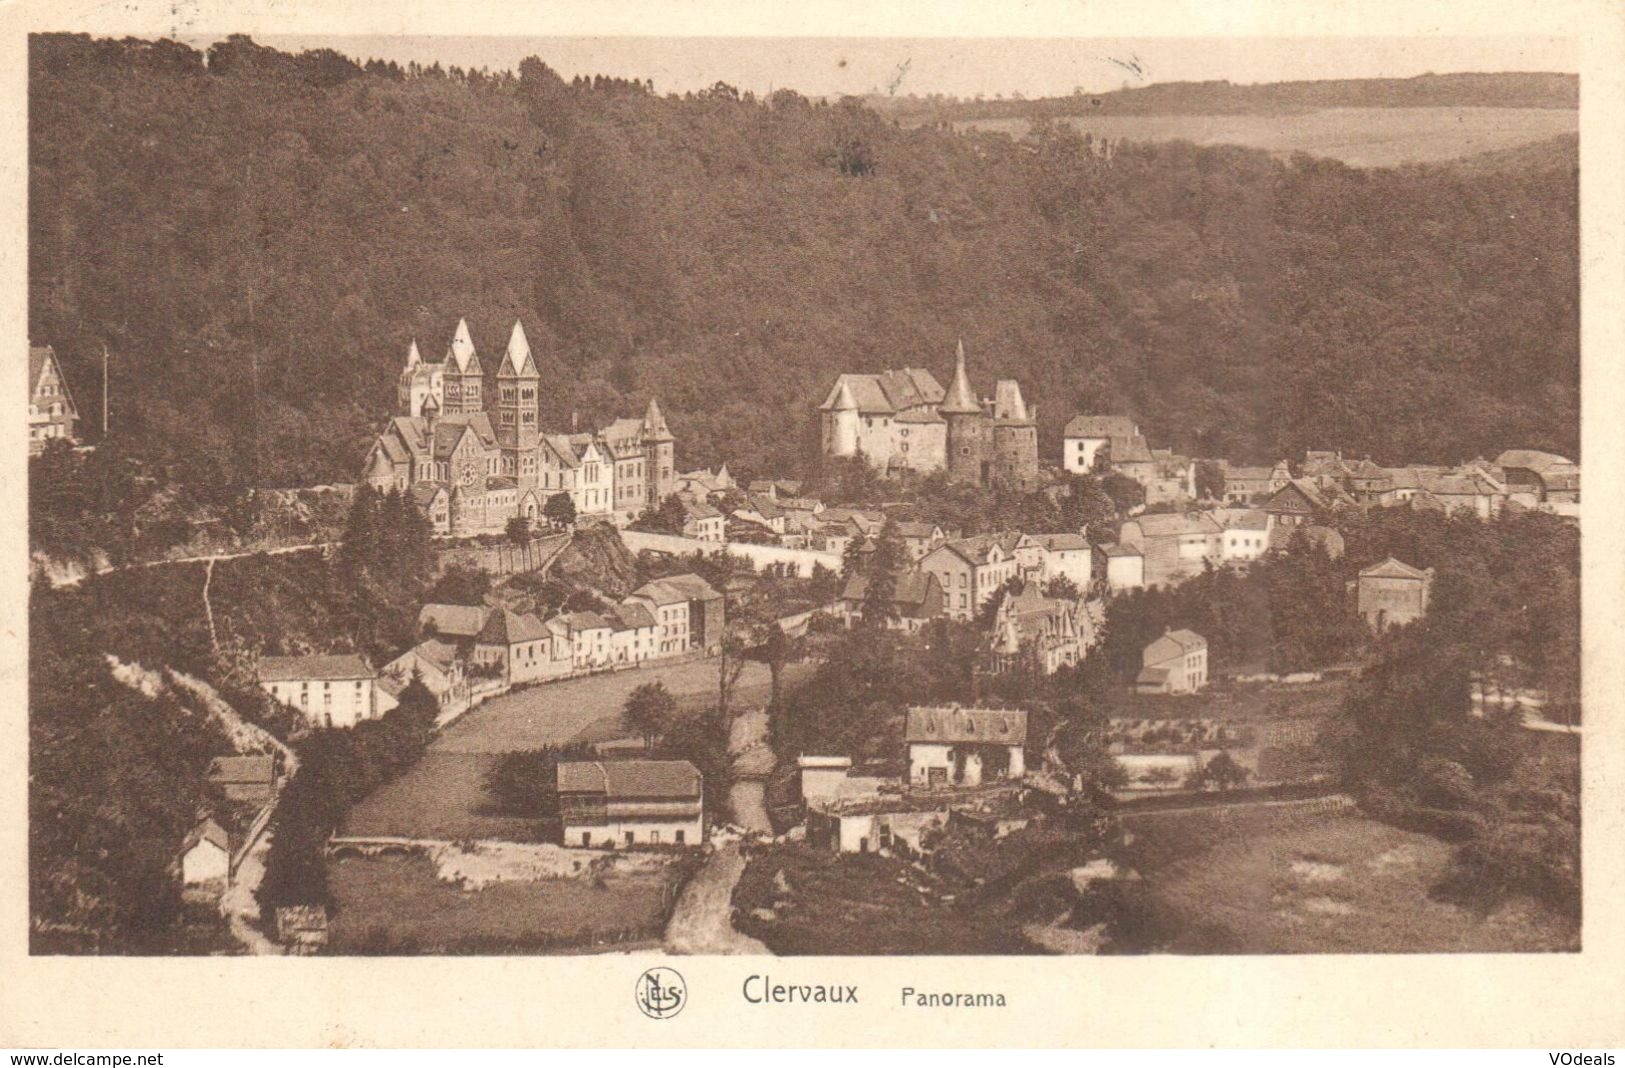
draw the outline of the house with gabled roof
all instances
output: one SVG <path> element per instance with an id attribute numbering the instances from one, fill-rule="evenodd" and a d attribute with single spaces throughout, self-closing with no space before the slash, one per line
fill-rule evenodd
<path id="1" fill-rule="evenodd" d="M 182 841 L 178 853 L 178 864 L 182 884 L 190 894 L 195 895 L 201 891 L 210 896 L 218 895 L 230 880 L 231 841 L 228 832 L 212 818 L 204 818 L 197 823 Z"/>
<path id="2" fill-rule="evenodd" d="M 1020 568 L 1015 552 L 1022 536 L 1014 531 L 1000 534 L 987 534 L 947 541 L 927 553 L 919 562 L 919 569 L 935 576 L 944 593 L 944 614 L 950 618 L 965 621 L 970 620 L 1004 583 L 1019 576 Z"/>
<path id="3" fill-rule="evenodd" d="M 1021 589 L 1006 596 L 996 612 L 989 640 L 988 669 L 995 674 L 1017 670 L 1029 665 L 1046 675 L 1079 664 L 1094 643 L 1098 624 L 1103 621 L 1103 606 L 1096 603 L 1092 612 L 1084 599 L 1049 598 L 1043 595 L 1035 582 L 1029 582 Z"/>
<path id="4" fill-rule="evenodd" d="M 554 677 L 554 660 L 550 648 L 551 637 L 543 624 L 534 614 L 516 613 L 504 607 L 495 607 L 490 610 L 473 646 L 472 659 L 474 663 L 496 671 L 510 686 Z"/>
<path id="5" fill-rule="evenodd" d="M 1093 471 L 1098 453 L 1115 439 L 1125 441 L 1141 437 L 1139 429 L 1127 415 L 1077 415 L 1068 422 L 1063 431 L 1062 467 L 1069 472 L 1083 474 Z"/>
<path id="6" fill-rule="evenodd" d="M 1222 527 L 1208 512 L 1143 514 L 1123 523 L 1120 529 L 1118 543 L 1139 549 L 1143 556 L 1143 580 L 1146 586 L 1172 585 L 1202 572 L 1210 563 L 1215 566 L 1222 563 Z"/>
<path id="7" fill-rule="evenodd" d="M 261 687 L 275 699 L 301 713 L 313 727 L 350 727 L 361 721 L 380 717 L 396 705 L 393 696 L 376 685 L 378 675 L 361 656 L 353 654 L 336 655 L 272 656 L 260 657 L 258 675 Z"/>
<path id="8" fill-rule="evenodd" d="M 1205 687 L 1208 680 L 1208 645 L 1203 637 L 1188 629 L 1168 630 L 1142 651 L 1142 668 L 1136 679 L 1136 691 L 1140 693 L 1163 694 L 1193 693 Z"/>
<path id="9" fill-rule="evenodd" d="M 1418 569 L 1391 556 L 1362 570 L 1350 585 L 1355 600 L 1356 610 L 1374 632 L 1381 633 L 1390 627 L 1412 622 L 1423 617 L 1428 609 L 1434 572 L 1432 568 Z"/>
<path id="10" fill-rule="evenodd" d="M 944 595 L 936 575 L 916 567 L 908 569 L 897 576 L 892 599 L 894 614 L 886 623 L 889 628 L 914 632 L 931 619 L 944 614 Z M 856 571 L 847 579 L 840 597 L 840 608 L 847 625 L 851 626 L 861 621 L 869 587 L 869 577 L 864 571 Z"/>
<path id="11" fill-rule="evenodd" d="M 999 780 L 1016 780 L 1025 776 L 1025 749 L 1029 714 L 1024 710 L 950 706 L 911 706 L 907 712 L 904 740 L 909 752 L 909 783 L 915 789 L 936 789 L 979 786 Z"/>
<path id="12" fill-rule="evenodd" d="M 29 456 L 38 455 L 50 441 L 57 440 L 77 444 L 76 429 L 79 415 L 53 347 L 49 345 L 38 346 L 30 344 L 29 349 L 28 378 L 29 402 L 28 412 L 29 432 Z"/>

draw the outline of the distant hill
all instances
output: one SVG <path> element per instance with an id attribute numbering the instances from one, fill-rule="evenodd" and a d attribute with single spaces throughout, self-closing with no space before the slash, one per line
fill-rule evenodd
<path id="1" fill-rule="evenodd" d="M 1529 159 L 1497 167 L 1433 166 L 1376 171 L 1222 145 L 1126 144 L 1107 154 L 1083 135 L 1048 126 L 1023 139 L 897 125 L 858 103 L 820 104 L 783 89 L 764 101 L 723 86 L 682 97 L 653 95 L 645 83 L 603 78 L 564 80 L 536 59 L 511 76 L 354 63 L 331 52 L 289 56 L 235 37 L 202 54 L 185 46 L 49 35 L 31 39 L 29 79 L 29 332 L 57 348 L 86 427 L 100 425 L 100 347 L 112 350 L 112 447 L 169 467 L 201 496 L 245 484 L 283 486 L 353 480 L 369 437 L 394 408 L 397 377 L 410 340 L 436 359 L 465 315 L 482 355 L 495 355 L 521 317 L 542 371 L 544 430 L 638 413 L 657 394 L 678 439 L 680 466 L 727 462 L 737 475 L 798 472 L 807 462 L 814 409 L 837 372 L 924 365 L 946 380 L 961 336 L 977 386 L 1014 375 L 1038 407 L 1041 448 L 1054 457 L 1065 420 L 1078 410 L 1131 412 L 1155 441 L 1192 454 L 1263 462 L 1318 446 L 1386 459 L 1454 461 L 1519 445 L 1573 455 L 1578 446 L 1578 229 L 1576 175 Z"/>
<path id="2" fill-rule="evenodd" d="M 984 100 L 875 96 L 865 97 L 867 105 L 905 124 L 999 118 L 1039 119 L 1096 115 L 1189 115 L 1268 114 L 1329 108 L 1463 107 L 1578 109 L 1578 75 L 1532 72 L 1426 74 L 1404 79 L 1349 79 L 1238 85 L 1225 81 L 1161 83 L 1098 94 L 1077 93 L 1055 98 Z"/>

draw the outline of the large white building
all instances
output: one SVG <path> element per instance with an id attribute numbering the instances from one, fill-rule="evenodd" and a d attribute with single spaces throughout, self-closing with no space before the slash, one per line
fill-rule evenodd
<path id="1" fill-rule="evenodd" d="M 380 717 L 395 706 L 396 700 L 377 685 L 377 674 L 360 655 L 347 654 L 287 657 L 262 657 L 259 663 L 258 674 L 262 688 L 279 702 L 299 711 L 313 727 L 350 727 L 361 721 Z"/>

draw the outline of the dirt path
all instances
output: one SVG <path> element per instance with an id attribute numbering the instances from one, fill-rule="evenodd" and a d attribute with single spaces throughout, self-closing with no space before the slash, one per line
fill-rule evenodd
<path id="1" fill-rule="evenodd" d="M 746 865 L 739 841 L 714 839 L 714 850 L 706 862 L 685 887 L 668 924 L 665 941 L 667 952 L 680 955 L 756 955 L 769 953 L 765 945 L 734 930 L 731 923 L 732 911 L 731 895 Z"/>

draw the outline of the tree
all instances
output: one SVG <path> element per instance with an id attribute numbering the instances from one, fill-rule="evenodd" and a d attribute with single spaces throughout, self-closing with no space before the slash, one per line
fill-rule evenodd
<path id="1" fill-rule="evenodd" d="M 631 524 L 631 529 L 682 536 L 687 519 L 687 511 L 682 501 L 675 494 L 662 501 L 658 508 L 647 510 L 641 514 L 635 522 Z"/>
<path id="2" fill-rule="evenodd" d="M 1249 771 L 1235 760 L 1227 750 L 1222 750 L 1202 767 L 1199 773 L 1199 785 L 1205 789 L 1210 785 L 1215 786 L 1222 792 L 1242 784 L 1249 776 Z"/>
<path id="3" fill-rule="evenodd" d="M 1225 499 L 1225 475 L 1222 463 L 1211 460 L 1203 460 L 1196 463 L 1195 468 L 1196 491 L 1198 499 L 1209 501 L 1221 501 Z"/>
<path id="4" fill-rule="evenodd" d="M 1051 598 L 1072 601 L 1080 599 L 1083 595 L 1071 578 L 1066 575 L 1057 575 L 1046 583 L 1043 591 L 1045 596 Z"/>
<path id="5" fill-rule="evenodd" d="M 643 683 L 633 690 L 626 701 L 623 714 L 624 722 L 642 737 L 646 748 L 652 748 L 655 742 L 670 728 L 677 711 L 677 703 L 662 682 Z"/>
<path id="6" fill-rule="evenodd" d="M 908 562 L 907 550 L 895 522 L 888 519 L 880 531 L 865 567 L 866 588 L 862 608 L 862 621 L 866 626 L 879 627 L 898 617 L 896 598 L 898 581 Z"/>
<path id="7" fill-rule="evenodd" d="M 505 535 L 510 544 L 516 547 L 523 547 L 525 551 L 525 570 L 530 570 L 530 555 L 529 551 L 533 534 L 532 526 L 530 518 L 522 515 L 515 515 L 508 520 L 505 529 Z"/>
<path id="8" fill-rule="evenodd" d="M 542 514 L 555 528 L 567 528 L 574 525 L 577 515 L 575 504 L 570 494 L 565 491 L 551 495 L 543 505 Z"/>

